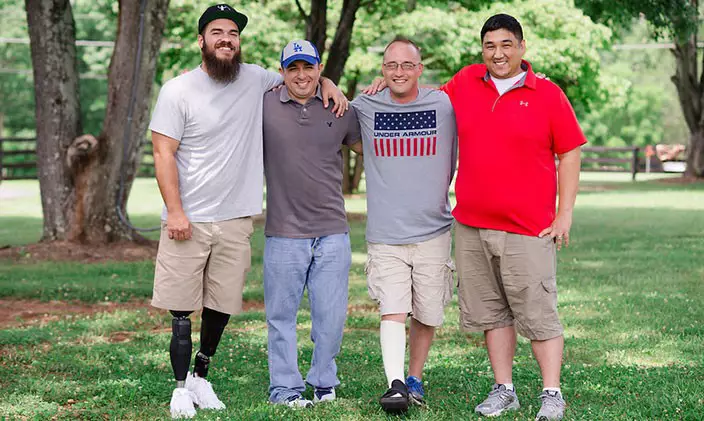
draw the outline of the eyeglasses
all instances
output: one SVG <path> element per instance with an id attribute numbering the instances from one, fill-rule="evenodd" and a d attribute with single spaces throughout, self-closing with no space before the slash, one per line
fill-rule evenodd
<path id="1" fill-rule="evenodd" d="M 389 62 L 387 63 L 383 63 L 384 70 L 385 69 L 391 71 L 393 71 L 397 70 L 399 66 L 400 66 L 402 70 L 406 71 L 410 71 L 415 69 L 420 63 L 405 62 L 401 63 L 393 62 Z"/>

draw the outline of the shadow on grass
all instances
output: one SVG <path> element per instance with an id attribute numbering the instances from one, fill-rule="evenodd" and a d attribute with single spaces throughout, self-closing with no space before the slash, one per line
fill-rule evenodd
<path id="1" fill-rule="evenodd" d="M 51 340 L 34 345 L 0 342 L 0 364 L 7 368 L 0 382 L 0 416 L 45 418 L 59 415 L 84 418 L 168 419 L 168 398 L 173 387 L 168 359 L 169 332 L 167 315 L 151 315 L 138 311 L 108 314 L 51 323 L 38 329 L 51 333 Z M 266 404 L 268 380 L 266 335 L 259 312 L 254 318 L 237 317 L 228 326 L 208 376 L 227 407 L 225 411 L 211 414 L 222 419 L 391 419 L 380 410 L 377 400 L 386 387 L 377 332 L 365 329 L 352 329 L 346 334 L 338 360 L 339 376 L 338 401 L 302 413 Z M 631 364 L 584 361 L 576 355 L 568 355 L 564 364 L 562 386 L 570 404 L 568 417 L 592 419 L 644 419 L 696 419 L 699 395 L 693 392 L 704 378 L 702 365 L 672 364 L 661 367 L 644 367 Z M 451 326 L 435 343 L 430 354 L 424 377 L 429 407 L 424 410 L 412 409 L 404 418 L 417 420 L 473 418 L 473 407 L 482 400 L 493 382 L 485 350 Z M 537 396 L 541 387 L 538 367 L 532 357 L 529 344 L 520 341 L 514 368 L 514 382 L 523 405 L 514 419 L 532 419 L 537 409 Z M 309 325 L 299 328 L 299 366 L 304 377 L 312 355 Z M 134 334 L 125 342 L 109 343 L 110 333 L 118 330 L 134 330 Z M 568 339 L 568 349 L 585 345 Z M 246 322 L 258 327 L 252 330 L 242 329 Z M 304 396 L 312 397 L 310 387 Z M 207 411 L 198 416 L 211 417 Z M 194 334 L 194 347 L 199 339 Z"/>
<path id="2" fill-rule="evenodd" d="M 704 216 L 700 209 L 687 210 L 584 207 L 575 211 L 571 245 L 559 253 L 558 287 L 561 318 L 567 330 L 563 388 L 570 404 L 568 417 L 587 419 L 698 419 L 702 402 L 698 390 L 704 379 L 704 329 L 699 321 L 704 320 L 704 273 L 700 259 L 704 252 Z M 120 312 L 52 322 L 46 325 L 0 331 L 0 366 L 4 368 L 0 386 L 0 417 L 50 418 L 59 414 L 67 418 L 167 419 L 171 382 L 168 362 L 169 320 L 166 314 L 149 315 L 142 312 Z M 350 302 L 353 306 L 338 363 L 342 383 L 337 402 L 305 412 L 292 412 L 266 404 L 268 377 L 264 315 L 260 310 L 233 317 L 214 361 L 211 379 L 228 407 L 224 413 L 201 412 L 199 418 L 256 419 L 389 419 L 379 410 L 377 400 L 385 386 L 378 340 L 378 313 L 366 296 L 363 271 L 364 225 L 352 223 L 352 247 L 358 258 L 351 273 Z M 79 299 L 89 302 L 149 297 L 154 263 L 147 262 L 82 265 L 69 263 L 0 264 L 0 290 L 3 296 L 48 299 Z M 407 419 L 473 419 L 472 409 L 485 395 L 493 381 L 480 335 L 466 335 L 459 331 L 457 305 L 455 300 L 446 310 L 446 321 L 431 352 L 424 378 L 430 407 L 425 411 L 412 410 Z M 531 420 L 537 410 L 540 376 L 527 341 L 519 340 L 514 376 L 523 408 L 515 418 Z M 253 238 L 253 267 L 244 297 L 250 300 L 262 300 L 261 273 L 264 238 L 260 227 Z M 305 298 L 299 317 L 299 362 L 304 376 L 311 358 L 310 321 Z M 110 343 L 111 334 L 123 331 L 136 332 L 123 342 Z"/>

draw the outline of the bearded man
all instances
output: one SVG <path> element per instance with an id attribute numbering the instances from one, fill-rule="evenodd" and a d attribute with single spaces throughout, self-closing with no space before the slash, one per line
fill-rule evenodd
<path id="1" fill-rule="evenodd" d="M 250 264 L 250 237 L 253 231 L 252 216 L 262 212 L 263 183 L 262 108 L 263 94 L 284 81 L 279 74 L 241 61 L 240 34 L 248 23 L 247 17 L 225 3 L 208 7 L 198 21 L 198 42 L 202 52 L 202 62 L 199 67 L 167 82 L 162 88 L 150 123 L 157 181 L 165 204 L 162 214 L 162 227 L 156 264 L 152 305 L 170 311 L 173 316 L 170 356 L 176 384 L 171 401 L 172 418 L 194 417 L 196 405 L 203 409 L 225 409 L 206 379 L 208 368 L 230 316 L 241 312 L 243 287 Z M 190 313 L 203 309 L 199 350 L 196 354 L 193 374 L 188 373 L 192 351 Z M 344 96 L 327 78 L 322 83 L 324 103 L 334 95 L 336 114 L 341 115 L 348 106 Z"/>

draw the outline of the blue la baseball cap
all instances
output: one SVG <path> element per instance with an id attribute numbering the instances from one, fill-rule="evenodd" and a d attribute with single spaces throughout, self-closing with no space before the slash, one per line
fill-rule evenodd
<path id="1" fill-rule="evenodd" d="M 288 43 L 282 51 L 280 60 L 282 69 L 284 69 L 293 62 L 297 60 L 302 60 L 311 64 L 320 64 L 320 56 L 315 46 L 310 42 L 306 40 L 295 40 Z"/>

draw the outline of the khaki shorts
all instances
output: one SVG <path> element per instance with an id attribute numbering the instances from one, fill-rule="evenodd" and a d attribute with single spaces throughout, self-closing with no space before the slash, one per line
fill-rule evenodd
<path id="1" fill-rule="evenodd" d="M 251 264 L 250 238 L 253 231 L 252 217 L 246 217 L 211 223 L 193 223 L 192 239 L 184 241 L 169 240 L 166 223 L 162 221 L 162 226 L 156 263 L 152 305 L 162 309 L 185 311 L 196 311 L 205 307 L 227 314 L 236 314 L 242 312 L 242 294 L 245 280 Z"/>
<path id="2" fill-rule="evenodd" d="M 369 296 L 380 304 L 381 315 L 394 314 L 412 314 L 415 319 L 428 326 L 441 326 L 444 318 L 444 308 L 452 297 L 454 266 L 451 257 L 451 233 L 448 231 L 434 238 L 419 243 L 404 245 L 390 245 L 375 243 L 368 243 L 368 259 L 365 268 L 367 279 Z"/>
<path id="3" fill-rule="evenodd" d="M 483 331 L 514 325 L 520 334 L 531 340 L 545 340 L 560 336 L 564 332 L 557 315 L 556 254 L 554 241 L 549 237 L 540 238 L 486 229 L 479 229 L 456 223 L 455 257 L 457 262 L 459 281 L 459 300 L 462 329 L 472 332 Z"/>

